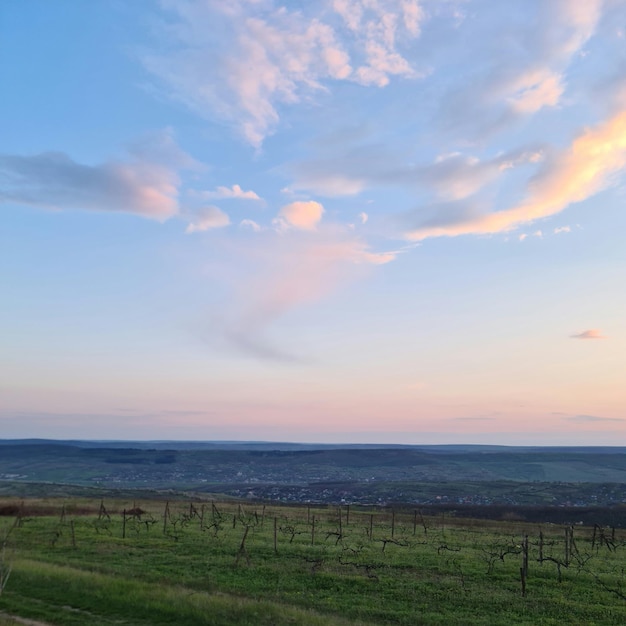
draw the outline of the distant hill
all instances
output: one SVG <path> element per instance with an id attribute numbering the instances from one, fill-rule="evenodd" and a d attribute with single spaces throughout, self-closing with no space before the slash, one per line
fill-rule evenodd
<path id="1" fill-rule="evenodd" d="M 422 450 L 433 453 L 498 452 L 603 454 L 626 454 L 626 447 L 562 446 L 516 446 L 469 444 L 439 444 L 431 445 L 409 444 L 341 444 L 255 441 L 211 441 L 160 440 L 148 441 L 120 440 L 62 440 L 35 438 L 28 439 L 0 439 L 0 446 L 41 445 L 58 445 L 85 448 L 115 448 L 153 450 L 264 450 L 292 451 L 354 449 L 361 450 L 395 449 Z"/>
<path id="2" fill-rule="evenodd" d="M 44 481 L 88 485 L 146 486 L 152 488 L 191 488 L 209 484 L 304 484 L 324 482 L 418 481 L 422 482 L 467 481 L 615 482 L 626 483 L 626 448 L 583 448 L 478 446 L 403 446 L 290 444 L 262 442 L 190 442 L 162 441 L 154 442 L 31 440 L 0 440 L 0 479 L 39 482 Z"/>

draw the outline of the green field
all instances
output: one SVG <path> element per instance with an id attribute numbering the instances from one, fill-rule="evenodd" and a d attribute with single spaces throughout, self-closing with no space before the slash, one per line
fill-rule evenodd
<path id="1" fill-rule="evenodd" d="M 60 625 L 109 624 L 142 625 L 261 624 L 503 624 L 626 624 L 626 532 L 618 529 L 461 520 L 443 516 L 423 517 L 416 510 L 292 507 L 233 502 L 103 501 L 83 499 L 25 499 L 0 501 L 0 539 L 6 536 L 6 545 L 0 566 L 11 573 L 0 599 L 0 612 Z"/>

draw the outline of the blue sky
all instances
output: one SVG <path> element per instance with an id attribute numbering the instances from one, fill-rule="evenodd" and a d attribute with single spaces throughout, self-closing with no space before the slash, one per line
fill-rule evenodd
<path id="1" fill-rule="evenodd" d="M 316 3 L 207 0 L 120 1 L 24 0 L 0 8 L 0 273 L 3 298 L 0 379 L 0 437 L 238 439 L 423 443 L 623 444 L 626 431 L 626 272 L 624 171 L 626 166 L 626 3 L 620 1 L 330 0 Z"/>

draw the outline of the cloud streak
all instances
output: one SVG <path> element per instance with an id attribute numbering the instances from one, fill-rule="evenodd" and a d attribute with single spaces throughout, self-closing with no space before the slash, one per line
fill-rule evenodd
<path id="1" fill-rule="evenodd" d="M 262 201 L 259 195 L 252 190 L 244 191 L 239 184 L 234 184 L 232 187 L 218 186 L 216 190 L 212 191 L 205 191 L 195 192 L 196 196 L 206 199 L 234 199 L 243 200 Z"/>
<path id="2" fill-rule="evenodd" d="M 508 171 L 523 165 L 540 161 L 543 157 L 543 146 L 538 145 L 512 150 L 487 159 L 457 152 L 440 154 L 429 164 L 413 164 L 409 162 L 408 149 L 393 150 L 373 143 L 369 145 L 357 145 L 340 151 L 332 145 L 332 156 L 324 154 L 319 158 L 300 162 L 292 166 L 297 188 L 309 190 L 326 196 L 343 196 L 356 195 L 367 189 L 380 186 L 391 187 L 404 187 L 413 191 L 430 192 L 443 201 L 460 200 L 472 196 L 488 185 L 495 182 Z"/>
<path id="3" fill-rule="evenodd" d="M 190 222 L 187 227 L 185 232 L 188 234 L 226 227 L 230 224 L 230 220 L 229 216 L 216 206 L 207 206 L 196 211 L 194 215 L 190 217 Z"/>
<path id="4" fill-rule="evenodd" d="M 166 129 L 145 135 L 128 146 L 128 158 L 107 161 L 94 165 L 80 164 L 63 152 L 47 152 L 28 156 L 8 154 L 0 154 L 0 202 L 9 202 L 55 210 L 86 210 L 112 212 L 126 212 L 162 221 L 179 213 L 179 189 L 181 182 L 179 171 L 185 169 L 200 170 L 202 166 L 177 146 L 172 131 Z"/>
<path id="5" fill-rule="evenodd" d="M 396 257 L 395 252 L 379 253 L 371 251 L 366 243 L 347 230 L 337 226 L 327 225 L 313 230 L 295 229 L 280 233 L 270 229 L 258 231 L 254 239 L 246 241 L 245 247 L 233 240 L 230 250 L 231 254 L 238 262 L 216 270 L 216 278 L 227 279 L 226 287 L 231 291 L 228 306 L 219 313 L 213 312 L 201 333 L 206 340 L 227 350 L 264 360 L 291 362 L 308 360 L 296 355 L 297 348 L 285 350 L 271 338 L 271 330 L 276 322 L 296 309 L 327 297 L 347 281 L 358 279 L 369 266 L 386 264 Z"/>
<path id="6" fill-rule="evenodd" d="M 520 225 L 557 214 L 571 204 L 583 201 L 613 184 L 614 178 L 626 165 L 626 111 L 621 111 L 610 119 L 590 129 L 585 130 L 567 149 L 553 153 L 544 163 L 538 173 L 529 183 L 526 199 L 518 205 L 508 209 L 473 215 L 452 223 L 438 224 L 436 219 L 429 224 L 414 229 L 405 234 L 409 240 L 418 241 L 432 237 L 453 236 L 472 234 L 490 234 L 509 231 Z"/>
<path id="7" fill-rule="evenodd" d="M 564 420 L 574 423 L 578 423 L 582 424 L 587 423 L 616 422 L 622 422 L 625 420 L 618 418 L 613 418 L 603 417 L 591 415 L 575 415 L 573 416 L 565 417 Z"/>
<path id="8" fill-rule="evenodd" d="M 62 152 L 47 152 L 32 156 L 0 155 L 0 201 L 58 210 L 71 209 L 133 213 L 148 218 L 164 220 L 178 213 L 178 188 L 180 180 L 175 172 L 159 164 L 145 161 L 111 161 L 95 166 L 80 164 Z"/>
<path id="9" fill-rule="evenodd" d="M 577 339 L 605 339 L 605 337 L 600 330 L 596 329 L 589 329 L 579 333 L 571 335 L 570 334 L 570 338 Z"/>

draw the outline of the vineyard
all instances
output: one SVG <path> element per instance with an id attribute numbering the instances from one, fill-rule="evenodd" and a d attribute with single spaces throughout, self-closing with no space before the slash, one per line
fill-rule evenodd
<path id="1" fill-rule="evenodd" d="M 555 624 L 626 624 L 626 531 L 609 527 L 460 520 L 445 514 L 425 516 L 417 509 L 287 506 L 231 501 L 138 501 L 71 499 L 0 500 L 0 614 L 13 615 L 57 625 L 264 624 Z"/>

